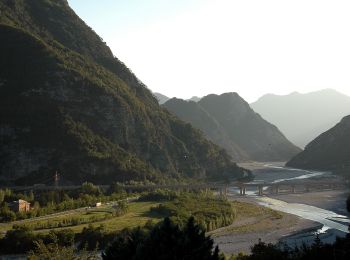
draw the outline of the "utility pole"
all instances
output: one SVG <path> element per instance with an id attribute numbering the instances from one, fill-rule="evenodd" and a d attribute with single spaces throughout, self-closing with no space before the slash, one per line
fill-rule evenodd
<path id="1" fill-rule="evenodd" d="M 57 188 L 59 183 L 59 175 L 58 171 L 56 171 L 54 177 L 54 184 L 55 188 Z"/>

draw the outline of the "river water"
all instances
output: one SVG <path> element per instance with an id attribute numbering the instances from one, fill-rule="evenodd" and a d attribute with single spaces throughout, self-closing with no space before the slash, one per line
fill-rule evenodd
<path id="1" fill-rule="evenodd" d="M 289 203 L 278 199 L 278 196 L 273 198 L 265 196 L 257 196 L 257 191 L 253 189 L 246 192 L 247 196 L 254 197 L 260 205 L 276 210 L 295 215 L 305 219 L 311 220 L 320 223 L 320 228 L 316 229 L 307 230 L 291 236 L 280 239 L 291 246 L 300 245 L 303 243 L 311 244 L 314 240 L 317 233 L 322 242 L 329 243 L 333 243 L 337 236 L 343 237 L 349 232 L 348 229 L 350 222 L 349 218 L 343 214 L 339 214 L 339 212 L 346 212 L 345 198 L 344 198 L 330 209 L 326 209 L 306 204 L 303 203 L 303 196 L 300 196 L 300 201 Z M 254 183 L 262 183 L 266 182 L 271 183 L 276 183 L 290 181 L 297 181 L 304 182 L 310 180 L 314 181 L 337 178 L 328 172 L 313 171 L 287 168 L 280 165 L 270 164 L 261 169 L 253 170 L 255 177 Z M 237 193 L 240 192 L 235 189 L 231 189 L 230 192 Z"/>

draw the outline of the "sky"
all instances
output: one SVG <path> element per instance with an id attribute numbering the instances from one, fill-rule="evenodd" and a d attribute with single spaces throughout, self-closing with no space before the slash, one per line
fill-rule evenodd
<path id="1" fill-rule="evenodd" d="M 170 97 L 189 98 L 193 96 L 202 96 L 213 93 L 236 92 L 251 103 L 266 93 L 287 94 L 296 91 L 305 93 L 331 87 L 350 96 L 350 1 L 328 0 L 168 0 L 68 0 L 70 5 L 80 17 L 104 39 L 115 55 L 129 67 L 152 91 L 161 93 Z"/>

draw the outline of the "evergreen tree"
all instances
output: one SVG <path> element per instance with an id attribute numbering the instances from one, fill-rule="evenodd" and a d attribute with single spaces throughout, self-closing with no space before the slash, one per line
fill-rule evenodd
<path id="1" fill-rule="evenodd" d="M 186 260 L 216 260 L 225 259 L 220 256 L 217 246 L 213 252 L 213 241 L 210 237 L 206 237 L 204 229 L 194 223 L 194 219 L 190 218 L 184 228 L 182 229 L 168 218 L 166 218 L 162 223 L 156 226 L 148 233 L 139 229 L 129 231 L 129 235 L 121 234 L 123 235 L 117 237 L 113 243 L 109 246 L 103 254 L 103 259 L 106 260 L 113 259 L 150 260 L 175 260 L 179 259 Z"/>

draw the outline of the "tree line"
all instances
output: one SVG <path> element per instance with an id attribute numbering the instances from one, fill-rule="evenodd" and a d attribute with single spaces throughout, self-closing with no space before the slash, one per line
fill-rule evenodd
<path id="1" fill-rule="evenodd" d="M 20 193 L 8 189 L 0 190 L 0 222 L 8 222 L 41 216 L 59 212 L 69 210 L 85 207 L 94 206 L 97 202 L 118 201 L 127 198 L 128 195 L 124 189 L 117 185 L 112 185 L 109 190 L 104 192 L 97 186 L 87 182 L 82 184 L 81 188 L 76 190 L 68 191 L 61 190 L 47 191 Z M 14 212 L 8 207 L 8 203 L 21 199 L 31 203 L 31 210 L 27 212 Z"/>

